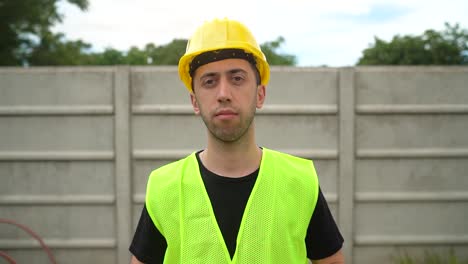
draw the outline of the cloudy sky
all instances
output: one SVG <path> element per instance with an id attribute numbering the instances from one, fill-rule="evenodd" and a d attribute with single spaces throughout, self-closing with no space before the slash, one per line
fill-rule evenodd
<path id="1" fill-rule="evenodd" d="M 372 43 L 374 36 L 388 40 L 396 34 L 420 34 L 427 29 L 443 30 L 445 21 L 453 24 L 457 22 L 464 28 L 468 28 L 468 0 L 288 0 L 240 0 L 234 1 L 206 0 L 90 0 L 90 7 L 85 13 L 62 0 L 60 10 L 65 16 L 64 22 L 53 29 L 57 32 L 64 32 L 68 40 L 80 39 L 92 44 L 94 50 L 100 51 L 107 47 L 125 50 L 132 46 L 143 47 L 146 43 L 166 44 L 175 38 L 188 38 L 197 26 L 208 20 L 227 17 L 241 21 L 250 28 L 259 43 L 274 40 L 281 35 L 287 41 L 280 51 L 296 55 L 300 66 L 348 66 L 356 63 L 362 51 Z"/>

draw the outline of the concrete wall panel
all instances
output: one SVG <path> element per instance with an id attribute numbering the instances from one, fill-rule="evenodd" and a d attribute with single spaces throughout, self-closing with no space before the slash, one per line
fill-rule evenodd
<path id="1" fill-rule="evenodd" d="M 277 104 L 281 105 L 285 104 L 300 105 L 312 105 L 337 104 L 338 70 L 336 69 L 318 68 L 304 68 L 282 67 L 272 67 L 270 84 L 267 87 L 267 104 Z"/>
<path id="2" fill-rule="evenodd" d="M 465 221 L 468 217 L 468 202 L 392 202 L 385 203 L 361 203 L 356 206 L 356 221 L 355 232 L 360 236 L 374 236 L 378 235 L 395 237 L 402 236 L 435 236 L 439 235 L 454 236 L 464 236 L 468 235 L 468 226 Z"/>
<path id="3" fill-rule="evenodd" d="M 182 83 L 179 78 L 177 70 L 175 67 L 165 68 L 158 67 L 158 68 L 149 67 L 139 68 L 137 67 L 132 70 L 131 77 L 131 86 L 132 88 L 131 93 L 133 105 L 184 105 L 191 106 L 190 101 L 189 92 Z"/>
<path id="4" fill-rule="evenodd" d="M 448 257 L 451 251 L 458 257 L 458 262 L 462 259 L 468 259 L 468 252 L 464 246 L 446 246 L 440 245 L 410 246 L 406 245 L 402 246 L 396 245 L 386 245 L 380 246 L 357 246 L 355 249 L 355 255 L 353 259 L 353 263 L 404 263 L 402 260 L 404 256 L 411 256 L 416 263 L 423 263 L 424 259 L 428 253 L 433 254 L 438 254 L 443 260 L 439 263 L 449 263 Z M 430 263 L 428 259 L 426 263 Z"/>
<path id="5" fill-rule="evenodd" d="M 51 250 L 57 262 L 61 264 L 92 263 L 117 263 L 117 260 L 115 256 L 115 249 L 111 248 L 107 249 L 95 249 L 91 248 L 77 249 L 59 249 L 53 248 Z M 5 253 L 12 257 L 17 263 L 51 263 L 47 257 L 46 253 L 40 249 L 25 249 L 23 250 L 6 250 Z"/>
<path id="6" fill-rule="evenodd" d="M 370 68 L 356 68 L 356 87 L 358 102 L 360 104 L 465 104 L 468 100 L 468 95 L 466 92 L 466 85 L 468 82 L 468 76 L 466 70 L 462 67 L 445 68 L 437 67 L 420 68 L 412 67 L 374 67 Z"/>
<path id="7" fill-rule="evenodd" d="M 2 135 L 0 138 L 0 149 L 11 151 L 43 151 L 60 150 L 91 151 L 95 150 L 110 151 L 113 149 L 113 122 L 112 117 L 93 116 L 89 117 L 77 116 L 71 116 L 67 117 L 61 116 L 26 116 L 16 117 L 8 116 L 0 117 L 0 129 Z"/>
<path id="8" fill-rule="evenodd" d="M 0 71 L 0 78 L 1 82 L 0 91 L 0 106 L 11 106 L 16 105 L 20 106 L 29 105 L 35 106 L 40 105 L 68 106 L 79 105 L 112 105 L 112 80 L 113 74 L 110 68 L 46 68 L 42 69 L 41 68 L 29 69 L 7 71 Z"/>
<path id="9" fill-rule="evenodd" d="M 257 140 L 260 146 L 276 149 L 289 149 L 312 150 L 323 149 L 336 150 L 337 146 L 337 141 L 338 125 L 336 117 L 327 115 L 323 116 L 315 115 L 264 115 L 256 117 L 256 122 Z"/>
<path id="10" fill-rule="evenodd" d="M 468 89 L 468 69 L 464 67 L 392 67 L 314 68 L 272 67 L 271 81 L 268 86 L 266 103 L 255 118 L 258 145 L 313 159 L 324 194 L 345 238 L 344 252 L 348 263 L 395 263 L 390 256 L 401 249 L 418 255 L 425 250 L 453 249 L 460 257 L 468 253 L 468 230 L 464 220 L 468 218 L 468 159 Z M 180 82 L 176 67 L 120 67 L 12 68 L 0 69 L 0 177 L 4 180 L 0 186 L 0 217 L 12 219 L 29 226 L 43 237 L 61 263 L 129 263 L 128 247 L 143 206 L 147 179 L 152 170 L 203 148 L 206 140 L 206 129 L 200 118 L 194 115 L 186 88 Z M 23 232 L 11 226 L 0 224 L 0 248 L 13 256 L 20 263 L 48 263 L 38 246 Z"/>
<path id="11" fill-rule="evenodd" d="M 368 159 L 360 160 L 356 164 L 356 192 L 363 192 L 441 192 L 464 191 L 468 190 L 468 179 L 467 175 L 468 167 L 468 159 L 464 158 L 445 159 L 431 158 L 425 158 L 421 159 Z"/>
<path id="12" fill-rule="evenodd" d="M 468 131 L 468 115 L 366 115 L 358 118 L 356 124 L 356 138 L 359 149 L 378 148 L 447 148 L 468 147 L 468 136 L 460 131 Z"/>
<path id="13" fill-rule="evenodd" d="M 193 115 L 142 115 L 134 117 L 132 126 L 133 134 L 133 146 L 135 150 L 167 150 L 190 149 L 194 150 L 201 149 L 206 138 L 205 130 L 206 129 L 201 119 Z"/>
<path id="14" fill-rule="evenodd" d="M 112 206 L 100 205 L 51 205 L 29 206 L 15 205 L 17 206 L 0 206 L 2 214 L 2 218 L 13 219 L 22 224 L 26 225 L 46 239 L 115 239 L 115 227 L 114 210 Z M 0 234 L 1 240 L 6 239 L 14 239 L 19 234 L 21 234 L 21 238 L 25 238 L 24 232 L 20 231 L 11 232 L 11 227 L 7 233 L 5 228 L 0 228 Z"/>
<path id="15" fill-rule="evenodd" d="M 338 161 L 334 160 L 315 159 L 313 160 L 317 175 L 318 175 L 319 181 L 320 186 L 329 193 L 336 195 L 337 193 L 338 168 L 337 162 Z"/>
<path id="16" fill-rule="evenodd" d="M 2 180 L 0 187 L 0 194 L 5 195 L 23 196 L 24 195 L 88 195 L 113 195 L 114 191 L 113 164 L 109 161 L 21 161 L 17 162 L 0 162 L 0 177 Z"/>

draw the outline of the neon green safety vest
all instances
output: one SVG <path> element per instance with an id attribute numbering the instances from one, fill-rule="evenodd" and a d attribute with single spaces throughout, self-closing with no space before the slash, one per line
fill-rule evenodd
<path id="1" fill-rule="evenodd" d="M 201 177 L 195 153 L 183 159 L 159 168 L 151 173 L 147 187 L 146 206 L 152 220 L 167 242 L 167 246 L 164 263 L 169 264 L 263 264 L 282 263 L 289 264 L 307 264 L 305 239 L 308 227 L 318 196 L 318 181 L 312 161 L 263 148 L 262 159 L 258 176 L 246 206 L 240 226 L 237 238 L 236 250 L 232 260 L 225 244 Z"/>

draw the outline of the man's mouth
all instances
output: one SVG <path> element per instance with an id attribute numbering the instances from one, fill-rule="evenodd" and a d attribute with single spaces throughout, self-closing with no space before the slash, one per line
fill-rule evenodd
<path id="1" fill-rule="evenodd" d="M 215 113 L 215 117 L 221 118 L 223 119 L 227 119 L 232 118 L 236 116 L 237 116 L 237 114 L 236 112 L 232 110 L 227 109 L 225 110 L 220 110 Z"/>

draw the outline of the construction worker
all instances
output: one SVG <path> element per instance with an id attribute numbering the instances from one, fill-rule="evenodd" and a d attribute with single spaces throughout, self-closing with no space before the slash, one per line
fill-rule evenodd
<path id="1" fill-rule="evenodd" d="M 185 55 L 179 61 L 178 69 L 180 78 L 188 90 L 195 114 L 201 116 L 207 128 L 207 141 L 206 148 L 153 171 L 148 180 L 145 204 L 130 249 L 133 255 L 131 263 L 200 264 L 271 264 L 306 264 L 310 258 L 314 263 L 345 263 L 341 250 L 343 240 L 320 189 L 316 173 L 312 161 L 257 146 L 255 136 L 254 119 L 255 111 L 264 105 L 270 72 L 265 56 L 250 31 L 241 22 L 225 19 L 215 19 L 200 26 L 189 41 Z"/>

